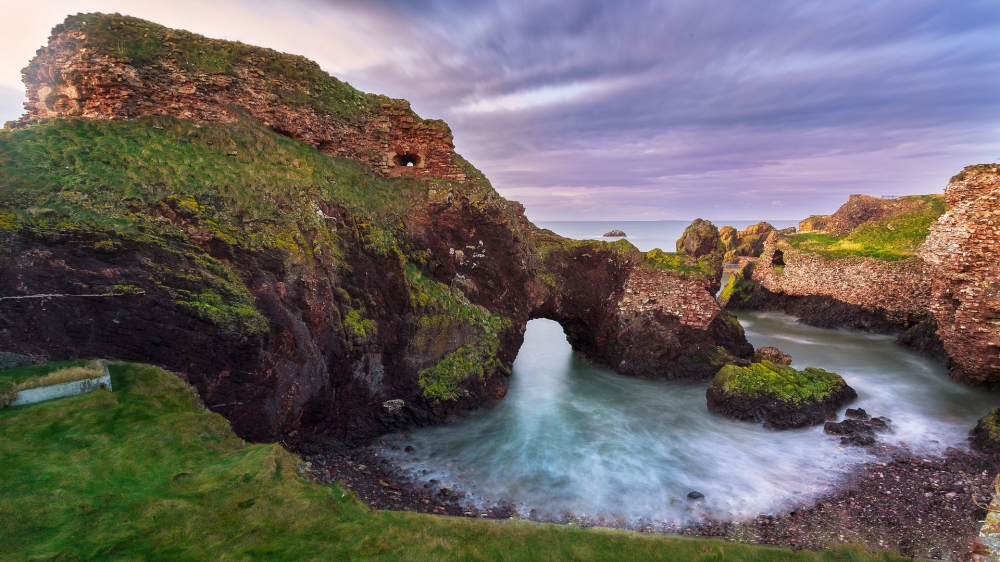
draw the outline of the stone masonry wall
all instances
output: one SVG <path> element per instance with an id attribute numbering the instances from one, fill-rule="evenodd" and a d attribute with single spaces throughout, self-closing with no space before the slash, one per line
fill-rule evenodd
<path id="1" fill-rule="evenodd" d="M 993 165 L 968 167 L 952 179 L 945 192 L 950 208 L 931 228 L 930 234 L 917 253 L 931 268 L 933 282 L 930 308 L 938 324 L 938 335 L 961 371 L 952 375 L 968 381 L 995 385 L 1000 382 L 1000 167 Z"/>
<path id="2" fill-rule="evenodd" d="M 918 321 L 927 316 L 930 303 L 930 285 L 924 263 L 918 258 L 894 261 L 885 261 L 872 258 L 856 257 L 827 260 L 816 254 L 800 251 L 782 242 L 779 237 L 771 235 L 753 273 L 753 280 L 771 292 L 796 296 L 823 296 L 860 307 L 868 311 L 882 313 L 891 322 L 904 325 Z M 772 266 L 776 250 L 782 252 L 783 267 Z"/>
<path id="3" fill-rule="evenodd" d="M 466 176 L 456 163 L 451 130 L 444 121 L 420 119 L 411 109 L 407 101 L 382 97 L 379 109 L 364 111 L 350 119 L 320 111 L 308 103 L 293 103 L 274 93 L 276 89 L 301 87 L 280 80 L 264 68 L 275 52 L 265 49 L 254 49 L 234 64 L 234 71 L 224 74 L 195 73 L 185 70 L 168 50 L 152 63 L 135 66 L 128 59 L 116 57 L 87 47 L 87 32 L 58 25 L 49 41 L 23 71 L 27 91 L 26 114 L 18 121 L 8 123 L 6 127 L 19 127 L 48 118 L 79 117 L 125 120 L 148 115 L 167 115 L 198 122 L 232 122 L 240 118 L 240 111 L 246 112 L 273 130 L 307 143 L 330 155 L 350 158 L 367 163 L 382 176 L 434 177 L 462 182 Z M 310 91 L 295 92 L 308 99 Z M 302 64 L 315 64 L 302 58 Z"/>

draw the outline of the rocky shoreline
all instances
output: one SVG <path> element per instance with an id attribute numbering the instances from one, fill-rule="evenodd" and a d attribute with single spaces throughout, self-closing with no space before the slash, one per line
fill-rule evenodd
<path id="1" fill-rule="evenodd" d="M 322 482 L 338 481 L 373 509 L 402 510 L 442 515 L 497 519 L 520 518 L 545 522 L 632 529 L 637 531 L 724 537 L 734 541 L 786 546 L 796 549 L 821 549 L 844 543 L 859 544 L 870 550 L 893 550 L 902 555 L 947 560 L 969 560 L 986 510 L 980 507 L 990 503 L 995 475 L 999 467 L 997 459 L 978 453 L 949 448 L 942 457 L 921 457 L 902 447 L 878 444 L 868 449 L 871 459 L 856 465 L 830 492 L 777 513 L 762 513 L 756 518 L 740 520 L 708 520 L 688 525 L 652 524 L 609 519 L 580 519 L 568 514 L 556 520 L 519 513 L 513 505 L 495 503 L 475 507 L 462 490 L 440 486 L 436 481 L 420 482 L 401 472 L 384 456 L 387 443 L 381 442 L 371 447 L 308 457 L 310 475 Z"/>

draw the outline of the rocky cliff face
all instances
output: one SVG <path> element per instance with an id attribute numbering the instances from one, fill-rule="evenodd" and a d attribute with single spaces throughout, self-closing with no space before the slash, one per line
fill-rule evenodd
<path id="1" fill-rule="evenodd" d="M 995 385 L 1000 383 L 1000 174 L 997 165 L 969 166 L 951 180 L 945 192 L 950 208 L 933 226 L 918 254 L 930 267 L 932 281 L 930 309 L 938 324 L 938 334 L 955 363 L 952 373 L 954 377 L 972 382 Z"/>
<path id="2" fill-rule="evenodd" d="M 870 331 L 891 333 L 917 324 L 928 316 L 931 292 L 923 262 L 918 258 L 890 261 L 867 257 L 852 257 L 830 260 L 811 252 L 802 251 L 783 243 L 781 237 L 772 235 L 753 271 L 753 279 L 761 288 L 752 300 L 744 305 L 748 307 L 777 309 L 796 314 L 812 325 L 837 326 Z M 734 309 L 742 305 L 733 301 Z"/>
<path id="3" fill-rule="evenodd" d="M 377 173 L 387 176 L 437 177 L 462 182 L 465 174 L 455 162 L 451 130 L 443 121 L 419 119 L 406 101 L 363 93 L 327 75 L 311 60 L 228 41 L 215 40 L 123 16 L 85 15 L 72 17 L 54 29 L 47 47 L 43 47 L 23 72 L 27 90 L 26 115 L 7 126 L 16 127 L 50 118 L 71 117 L 130 119 L 146 115 L 169 115 L 197 122 L 235 122 L 244 111 L 271 129 L 309 144 L 330 155 L 346 157 L 368 163 Z"/>
<path id="4" fill-rule="evenodd" d="M 311 450 L 337 442 L 356 442 L 412 425 L 435 423 L 502 398 L 527 320 L 544 317 L 559 320 L 576 350 L 623 373 L 656 378 L 707 379 L 727 362 L 745 362 L 753 352 L 735 319 L 716 305 L 704 276 L 640 252 L 626 242 L 573 242 L 532 226 L 520 205 L 500 198 L 480 172 L 452 152 L 446 125 L 417 118 L 402 102 L 363 94 L 319 72 L 312 62 L 242 45 L 210 40 L 129 18 L 94 15 L 69 18 L 26 70 L 29 113 L 0 138 L 0 350 L 56 359 L 94 356 L 157 363 L 184 375 L 209 407 L 225 415 L 242 436 Z"/>

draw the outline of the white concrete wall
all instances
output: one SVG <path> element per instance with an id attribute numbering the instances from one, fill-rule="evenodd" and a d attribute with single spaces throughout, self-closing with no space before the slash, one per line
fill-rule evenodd
<path id="1" fill-rule="evenodd" d="M 99 388 L 105 388 L 110 391 L 112 390 L 111 378 L 108 369 L 107 362 L 103 362 L 104 366 L 104 374 L 100 377 L 64 383 L 19 391 L 16 399 L 9 406 L 20 406 L 59 398 L 87 393 Z"/>

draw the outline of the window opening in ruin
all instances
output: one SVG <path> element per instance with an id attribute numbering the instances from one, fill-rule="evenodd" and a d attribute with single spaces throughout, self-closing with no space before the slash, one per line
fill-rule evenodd
<path id="1" fill-rule="evenodd" d="M 779 250 L 775 250 L 772 256 L 771 265 L 775 267 L 783 267 L 785 264 L 783 260 L 783 251 Z"/>
<path id="2" fill-rule="evenodd" d="M 419 155 L 415 154 L 398 154 L 394 156 L 393 161 L 396 166 L 403 167 L 414 167 L 419 165 L 420 161 Z"/>

